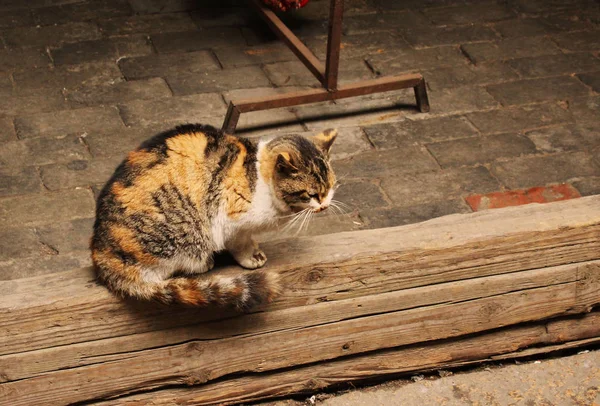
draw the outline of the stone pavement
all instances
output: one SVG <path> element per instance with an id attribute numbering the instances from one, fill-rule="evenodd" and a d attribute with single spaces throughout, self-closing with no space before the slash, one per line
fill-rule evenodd
<path id="1" fill-rule="evenodd" d="M 428 81 L 432 111 L 426 115 L 416 112 L 412 90 L 243 115 L 240 133 L 251 136 L 290 132 L 311 133 L 329 127 L 340 127 L 340 140 L 335 147 L 335 167 L 343 182 L 337 197 L 353 208 L 347 216 L 326 215 L 308 233 L 324 233 L 401 225 L 451 213 L 466 212 L 503 204 L 501 191 L 527 197 L 530 192 L 550 201 L 567 197 L 600 193 L 600 6 L 598 0 L 347 0 L 341 67 L 342 83 L 411 71 L 421 71 Z M 221 125 L 228 100 L 318 86 L 317 82 L 240 0 L 0 0 L 0 281 L 65 270 L 89 265 L 88 241 L 94 214 L 94 196 L 127 151 L 158 131 L 177 123 L 200 122 Z M 285 15 L 286 22 L 319 57 L 324 57 L 328 0 L 313 0 L 302 11 Z"/>
<path id="2" fill-rule="evenodd" d="M 303 402 L 290 400 L 264 403 L 263 406 L 293 406 L 308 405 L 331 406 L 504 406 L 512 405 L 533 406 L 600 406 L 600 351 L 593 351 L 566 357 L 541 360 L 521 364 L 508 361 L 504 366 L 480 367 L 473 371 L 452 374 L 448 371 L 439 371 L 442 377 L 417 375 L 412 380 L 393 381 L 376 387 L 357 390 L 337 395 L 315 395 Z"/>

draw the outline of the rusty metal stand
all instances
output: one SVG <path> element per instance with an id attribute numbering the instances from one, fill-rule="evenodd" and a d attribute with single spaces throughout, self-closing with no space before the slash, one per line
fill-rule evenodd
<path id="1" fill-rule="evenodd" d="M 255 8 L 270 27 L 286 44 L 299 59 L 321 83 L 323 88 L 258 98 L 230 102 L 222 128 L 224 132 L 234 134 L 241 113 L 293 106 L 390 91 L 413 87 L 418 109 L 422 112 L 428 112 L 430 108 L 424 78 L 419 74 L 408 74 L 363 81 L 348 85 L 338 86 L 338 76 L 344 0 L 331 0 L 330 8 L 326 63 L 325 68 L 316 57 L 284 24 L 275 13 L 258 0 L 249 0 L 250 4 Z"/>

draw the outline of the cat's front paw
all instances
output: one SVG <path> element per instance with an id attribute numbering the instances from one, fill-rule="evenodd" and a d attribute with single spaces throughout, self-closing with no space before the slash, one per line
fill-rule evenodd
<path id="1" fill-rule="evenodd" d="M 247 269 L 254 269 L 262 267 L 267 262 L 267 258 L 264 252 L 260 248 L 256 248 L 253 252 L 251 256 L 238 260 L 238 263 L 243 267 Z"/>

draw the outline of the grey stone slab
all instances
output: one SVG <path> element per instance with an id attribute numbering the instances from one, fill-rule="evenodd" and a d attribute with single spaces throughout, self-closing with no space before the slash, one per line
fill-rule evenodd
<path id="1" fill-rule="evenodd" d="M 81 218 L 90 218 L 94 216 L 94 207 L 95 205 L 91 191 L 83 189 L 64 191 L 56 193 L 44 193 L 32 195 L 10 197 L 0 200 L 0 228 L 20 226 L 36 226 Z"/>
<path id="2" fill-rule="evenodd" d="M 488 92 L 485 88 L 477 86 L 472 87 L 468 86 L 446 89 L 432 89 L 429 93 L 430 104 L 432 113 L 454 114 L 474 111 L 491 109 L 498 106 L 498 102 Z"/>
<path id="3" fill-rule="evenodd" d="M 33 17 L 30 10 L 26 8 L 27 9 L 3 10 L 0 14 L 0 29 L 8 29 L 16 27 L 25 26 L 30 26 L 34 25 Z"/>
<path id="4" fill-rule="evenodd" d="M 23 96 L 39 94 L 41 89 L 51 89 L 55 90 L 70 89 L 80 86 L 92 86 L 121 80 L 121 73 L 115 62 L 95 62 L 94 63 L 71 65 L 66 65 L 50 68 L 46 67 L 34 69 L 30 69 L 14 73 L 13 78 L 15 83 L 16 93 Z"/>
<path id="5" fill-rule="evenodd" d="M 172 93 L 164 79 L 160 78 L 152 78 L 143 80 L 127 81 L 119 81 L 102 85 L 83 85 L 64 92 L 66 98 L 72 107 L 91 106 L 101 104 L 116 104 L 136 100 L 141 100 L 163 98 L 171 97 Z"/>
<path id="6" fill-rule="evenodd" d="M 534 130 L 524 133 L 536 146 L 539 151 L 550 153 L 571 151 L 584 149 L 586 145 L 585 139 L 582 137 L 574 126 L 559 126 L 555 127 L 551 127 Z"/>
<path id="7" fill-rule="evenodd" d="M 89 250 L 85 250 L 58 255 L 48 255 L 27 258 L 11 259 L 0 262 L 0 280 L 12 280 L 50 274 L 86 267 L 92 265 Z"/>
<path id="8" fill-rule="evenodd" d="M 570 54 L 564 54 L 548 55 L 536 57 L 515 59 L 505 62 L 523 77 L 537 77 L 566 75 L 597 70 L 600 65 L 600 60 L 589 53 L 574 53 Z"/>
<path id="9" fill-rule="evenodd" d="M 458 116 L 453 116 L 449 117 L 433 118 L 419 120 L 406 120 L 396 123 L 382 124 L 364 127 L 365 132 L 371 142 L 376 148 L 381 149 L 400 148 L 406 146 L 473 136 L 478 134 L 476 130 L 465 118 Z"/>
<path id="10" fill-rule="evenodd" d="M 89 249 L 89 244 L 92 234 L 94 218 L 82 218 L 66 222 L 60 222 L 41 226 L 37 228 L 37 232 L 42 243 L 50 247 L 59 254 L 67 253 L 75 251 L 84 251 Z"/>
<path id="11" fill-rule="evenodd" d="M 28 166 L 30 167 L 12 168 L 0 168 L 0 197 L 16 195 L 36 193 L 42 191 L 42 185 L 37 171 L 34 167 Z"/>
<path id="12" fill-rule="evenodd" d="M 295 132 L 303 132 L 304 128 L 297 116 L 293 113 L 291 109 L 278 109 L 272 110 L 244 113 L 239 120 L 236 130 L 236 134 L 247 137 L 255 137 L 266 136 Z M 219 128 L 222 123 L 222 119 L 217 125 Z"/>
<path id="13" fill-rule="evenodd" d="M 250 86 L 263 87 L 272 85 L 262 69 L 258 66 L 247 66 L 245 67 L 233 68 L 228 70 L 199 73 L 185 73 L 168 75 L 166 79 L 174 95 L 186 95 L 204 93 L 220 92 L 235 89 L 244 89 Z"/>
<path id="14" fill-rule="evenodd" d="M 384 198 L 382 191 L 378 185 L 372 182 L 366 181 L 345 181 L 341 180 L 339 188 L 335 191 L 334 199 L 342 202 L 350 208 L 347 210 L 359 210 L 359 211 L 385 207 L 389 207 L 390 203 Z"/>
<path id="15" fill-rule="evenodd" d="M 593 0 L 517 0 L 511 0 L 512 5 L 519 11 L 526 13 L 532 14 L 562 11 L 586 4 L 593 4 Z"/>
<path id="16" fill-rule="evenodd" d="M 0 140 L 1 142 L 13 140 L 16 140 L 16 133 L 14 128 L 13 121 L 12 117 L 0 117 Z"/>
<path id="17" fill-rule="evenodd" d="M 148 126 L 160 124 L 175 123 L 180 124 L 206 121 L 206 117 L 213 117 L 218 116 L 221 121 L 226 110 L 224 102 L 219 94 L 211 93 L 204 94 L 174 97 L 166 99 L 152 100 L 143 100 L 133 101 L 120 106 L 123 118 L 125 122 L 128 126 Z"/>
<path id="18" fill-rule="evenodd" d="M 88 134 L 84 138 L 85 142 L 94 158 L 103 160 L 112 159 L 124 159 L 128 152 L 136 148 L 144 141 L 164 130 L 164 124 L 160 123 L 157 127 L 126 127 L 123 131 L 115 132 L 97 132 Z"/>
<path id="19" fill-rule="evenodd" d="M 523 157 L 496 163 L 492 166 L 492 171 L 503 184 L 510 188 L 526 188 L 551 184 L 567 182 L 574 178 L 593 176 L 600 176 L 600 166 L 593 161 L 590 154 L 582 152 L 574 152 L 572 153 L 562 153 L 546 156 Z"/>
<path id="20" fill-rule="evenodd" d="M 50 65 L 51 62 L 48 56 L 43 49 L 38 49 L 34 48 L 32 49 L 6 50 L 0 50 L 0 72 L 11 71 L 17 71 Z"/>
<path id="21" fill-rule="evenodd" d="M 44 248 L 40 242 L 38 237 L 32 228 L 7 228 L 0 231 L 0 264 L 4 261 L 14 260 L 25 257 L 38 256 L 44 253 Z"/>
<path id="22" fill-rule="evenodd" d="M 199 8 L 206 3 L 195 0 L 130 0 L 130 3 L 135 12 L 140 14 L 163 13 L 170 13 L 194 10 Z M 222 1 L 220 5 L 224 6 L 231 2 L 227 1 Z"/>
<path id="23" fill-rule="evenodd" d="M 321 87 L 320 83 L 306 68 L 300 61 L 292 61 L 290 62 L 281 62 L 265 65 L 264 69 L 271 82 L 279 87 L 288 86 L 304 86 Z M 340 66 L 339 79 L 340 84 L 368 79 L 372 79 L 374 76 L 362 59 L 352 59 L 343 61 L 345 62 Z"/>
<path id="24" fill-rule="evenodd" d="M 391 52 L 383 52 L 379 54 L 370 55 L 367 59 L 376 72 L 386 75 L 394 75 L 404 72 L 425 69 L 430 69 L 442 67 L 467 65 L 468 61 L 456 46 L 444 46 L 443 47 L 429 48 L 418 50 L 395 50 Z"/>
<path id="25" fill-rule="evenodd" d="M 457 213 L 468 213 L 470 210 L 466 203 L 461 199 L 450 199 L 452 200 L 430 201 L 413 206 L 405 207 L 394 207 L 387 209 L 378 209 L 361 211 L 361 217 L 366 223 L 366 228 L 373 229 L 399 226 L 404 225 L 422 222 L 434 218 Z"/>
<path id="26" fill-rule="evenodd" d="M 132 14 L 132 10 L 127 0 L 95 0 L 91 2 L 80 2 L 49 7 L 37 8 L 32 11 L 36 24 L 45 25 L 64 24 L 72 22 L 77 22 L 122 16 L 126 16 Z"/>
<path id="27" fill-rule="evenodd" d="M 79 159 L 85 159 L 89 157 L 86 147 L 76 135 L 53 138 L 48 137 L 5 142 L 0 150 L 0 167 L 14 167 L 37 165 L 43 165 L 58 162 L 67 162 Z"/>
<path id="28" fill-rule="evenodd" d="M 561 34 L 553 36 L 553 40 L 557 43 L 560 48 L 566 51 L 575 52 L 591 52 L 600 50 L 600 30 L 583 31 Z"/>
<path id="29" fill-rule="evenodd" d="M 408 174 L 400 174 L 390 173 L 382 179 L 381 187 L 397 207 L 410 207 L 435 201 L 442 201 L 454 199 L 472 194 L 488 193 L 500 190 L 500 186 L 498 182 L 484 166 L 472 168 L 457 168 Z"/>
<path id="30" fill-rule="evenodd" d="M 338 137 L 335 144 L 332 148 L 330 157 L 334 161 L 348 158 L 355 155 L 371 150 L 372 147 L 362 129 L 358 127 L 347 127 L 338 130 Z M 320 131 L 314 131 L 314 135 Z"/>
<path id="31" fill-rule="evenodd" d="M 428 20 L 419 13 L 409 10 L 404 10 L 394 13 L 380 13 L 348 17 L 344 19 L 344 23 L 343 30 L 345 34 L 350 35 L 365 33 L 372 33 L 388 31 L 402 31 L 431 26 Z M 323 26 L 323 34 L 327 35 L 326 25 Z"/>
<path id="32" fill-rule="evenodd" d="M 96 132 L 105 131 L 110 132 L 123 130 L 124 126 L 116 107 L 92 107 L 73 110 L 68 110 L 52 113 L 20 116 L 15 119 L 15 125 L 19 138 L 54 137 L 61 137 L 68 134 L 76 134 L 80 135 L 87 132 Z"/>
<path id="33" fill-rule="evenodd" d="M 83 41 L 64 45 L 51 51 L 55 65 L 76 64 L 87 63 L 97 61 L 104 61 L 109 60 L 116 61 L 120 58 L 147 55 L 153 52 L 151 43 L 146 36 L 140 35 L 135 35 L 127 37 L 122 37 L 89 41 Z"/>
<path id="34" fill-rule="evenodd" d="M 224 99 L 227 104 L 231 101 L 237 101 L 254 98 L 259 98 L 301 91 L 310 90 L 310 87 L 284 87 L 280 88 L 274 87 L 250 87 L 252 88 L 235 89 L 229 90 L 222 93 Z"/>
<path id="35" fill-rule="evenodd" d="M 407 41 L 398 33 L 392 32 L 386 32 L 385 35 L 367 33 L 350 35 L 343 35 L 341 39 L 340 61 L 364 58 L 369 55 L 384 53 L 392 53 L 398 50 L 408 50 L 412 48 Z M 309 38 L 304 41 L 306 45 L 320 60 L 325 61 L 327 49 L 327 38 Z"/>
<path id="36" fill-rule="evenodd" d="M 196 51 L 177 55 L 177 63 L 175 63 L 172 55 L 152 55 L 129 58 L 124 58 L 119 61 L 119 66 L 127 80 L 136 79 L 142 79 L 152 77 L 164 77 L 170 75 L 190 73 L 205 73 L 208 71 L 220 70 L 220 67 L 210 51 Z"/>
<path id="37" fill-rule="evenodd" d="M 494 2 L 483 2 L 466 5 L 443 7 L 439 7 L 422 10 L 423 12 L 435 25 L 452 25 L 471 24 L 475 22 L 491 22 L 514 18 L 516 15 L 514 11 L 504 4 L 498 4 Z"/>
<path id="38" fill-rule="evenodd" d="M 4 31 L 3 36 L 4 40 L 8 47 L 13 48 L 35 48 L 47 46 L 58 46 L 65 43 L 100 39 L 101 34 L 96 24 L 84 22 L 56 25 L 29 27 L 20 27 Z"/>
<path id="39" fill-rule="evenodd" d="M 598 17 L 600 17 L 600 11 L 597 5 L 591 8 L 578 6 L 578 7 L 569 8 L 558 13 L 543 13 L 539 19 L 556 31 L 561 32 L 582 31 L 586 30 L 590 31 L 598 28 Z"/>
<path id="40" fill-rule="evenodd" d="M 492 162 L 500 158 L 515 157 L 528 154 L 532 154 L 537 152 L 535 145 L 532 141 L 525 137 L 514 134 L 499 134 L 497 135 L 472 137 L 429 144 L 426 146 L 432 154 L 443 168 L 459 166 L 467 166 Z"/>
<path id="41" fill-rule="evenodd" d="M 495 23 L 493 26 L 494 30 L 500 33 L 502 37 L 506 38 L 521 37 L 530 37 L 547 35 L 558 31 L 539 19 L 529 18 L 531 19 L 513 19 Z"/>
<path id="42" fill-rule="evenodd" d="M 196 26 L 188 13 L 163 13 L 161 14 L 151 14 L 112 18 L 99 20 L 98 23 L 103 34 L 110 37 L 115 36 L 138 34 L 155 34 L 169 32 L 177 32 L 196 29 Z"/>
<path id="43" fill-rule="evenodd" d="M 582 135 L 591 143 L 596 145 L 600 144 L 600 120 L 597 118 L 600 117 L 600 96 L 593 96 L 595 97 L 578 98 L 569 103 L 569 109 L 573 116 Z"/>
<path id="44" fill-rule="evenodd" d="M 424 27 L 417 29 L 404 30 L 402 33 L 403 38 L 410 44 L 415 47 L 420 48 L 430 47 L 443 45 L 462 44 L 474 42 L 491 41 L 499 39 L 495 31 L 487 26 L 480 24 L 470 25 L 445 27 Z"/>
<path id="45" fill-rule="evenodd" d="M 204 7 L 191 13 L 190 13 L 193 20 L 198 28 L 220 27 L 231 26 L 243 26 L 249 24 L 255 16 L 249 7 Z"/>
<path id="46" fill-rule="evenodd" d="M 496 42 L 484 43 L 477 43 L 465 44 L 461 46 L 464 51 L 473 62 L 477 64 L 484 62 L 495 60 L 504 60 L 553 54 L 560 54 L 561 52 L 557 45 L 549 39 L 544 37 L 525 37 L 523 38 L 511 38 Z"/>
<path id="47" fill-rule="evenodd" d="M 376 179 L 394 174 L 409 173 L 415 173 L 436 170 L 440 168 L 428 152 L 418 147 L 410 146 L 411 147 L 382 151 L 372 151 L 359 154 L 345 160 L 337 161 L 332 165 L 338 177 L 350 179 Z"/>
<path id="48" fill-rule="evenodd" d="M 13 84 L 11 78 L 9 74 L 0 74 L 0 97 L 12 96 L 13 94 Z"/>
<path id="49" fill-rule="evenodd" d="M 35 8 L 52 6 L 57 5 L 75 3 L 82 0 L 31 0 L 27 2 L 27 7 L 30 9 Z M 20 0 L 4 0 L 0 5 L 0 10 L 4 10 L 23 9 L 23 2 Z"/>
<path id="50" fill-rule="evenodd" d="M 422 72 L 429 88 L 434 89 L 441 89 L 452 88 L 462 86 L 467 86 L 493 84 L 517 79 L 520 77 L 505 62 L 494 61 L 475 65 L 461 65 L 450 67 L 445 67 Z"/>
<path id="51" fill-rule="evenodd" d="M 81 160 L 75 160 L 67 163 L 47 165 L 40 167 L 40 173 L 45 186 L 50 190 L 71 189 L 77 187 L 83 187 L 106 183 L 123 158 L 117 156 L 105 159 Z"/>
<path id="52" fill-rule="evenodd" d="M 600 194 L 600 177 L 587 177 L 589 178 L 584 178 L 580 180 L 573 182 L 573 186 L 579 191 L 582 196 L 596 195 Z"/>
<path id="53" fill-rule="evenodd" d="M 5 116 L 12 116 L 24 114 L 30 114 L 57 111 L 67 108 L 63 95 L 60 92 L 56 91 L 51 93 L 46 92 L 42 95 L 5 97 L 0 99 L 0 117 Z"/>
<path id="54" fill-rule="evenodd" d="M 589 94 L 589 89 L 585 87 L 582 83 L 575 78 L 567 76 L 557 77 L 517 81 L 494 85 L 487 86 L 488 92 L 497 100 L 506 106 L 513 105 L 533 103 L 546 101 L 565 100 L 575 97 Z"/>
<path id="55" fill-rule="evenodd" d="M 581 74 L 577 75 L 579 79 L 597 93 L 600 93 L 600 71 L 595 71 L 597 72 L 593 72 L 585 74 Z M 600 68 L 600 60 L 597 60 L 597 64 L 596 68 Z"/>
<path id="56" fill-rule="evenodd" d="M 245 40 L 241 33 L 241 29 L 234 27 L 217 27 L 198 30 L 179 32 L 169 32 L 152 35 L 151 39 L 154 46 L 159 53 L 172 53 L 187 52 L 203 50 L 224 47 L 241 47 L 246 45 Z"/>
<path id="57" fill-rule="evenodd" d="M 277 43 L 267 46 L 261 46 L 242 48 L 229 48 L 217 49 L 215 53 L 218 60 L 225 69 L 252 65 L 269 64 L 269 63 L 282 62 L 295 60 L 296 56 L 292 53 L 290 49 L 282 43 Z"/>
<path id="58" fill-rule="evenodd" d="M 554 104 L 546 104 L 535 106 L 526 106 L 517 108 L 501 109 L 482 112 L 476 112 L 467 114 L 467 118 L 484 134 L 494 133 L 513 132 L 568 122 L 572 121 L 571 115 L 565 110 Z"/>

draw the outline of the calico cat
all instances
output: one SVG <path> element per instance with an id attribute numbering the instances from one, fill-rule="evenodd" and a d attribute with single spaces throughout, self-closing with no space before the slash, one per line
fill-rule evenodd
<path id="1" fill-rule="evenodd" d="M 227 249 L 241 266 L 248 269 L 255 269 L 264 265 L 267 258 L 251 235 L 275 227 L 283 216 L 302 211 L 320 212 L 330 206 L 337 180 L 329 162 L 329 151 L 338 133 L 333 129 L 309 138 L 298 135 L 287 135 L 256 143 L 247 139 L 225 134 L 213 127 L 201 125 L 185 125 L 151 138 L 128 154 L 98 196 L 96 219 L 91 243 L 92 257 L 99 280 L 118 296 L 197 306 L 217 305 L 231 306 L 243 311 L 257 304 L 269 302 L 281 291 L 276 274 L 259 271 L 245 271 L 234 277 L 210 274 L 199 276 L 213 267 L 213 254 Z"/>

